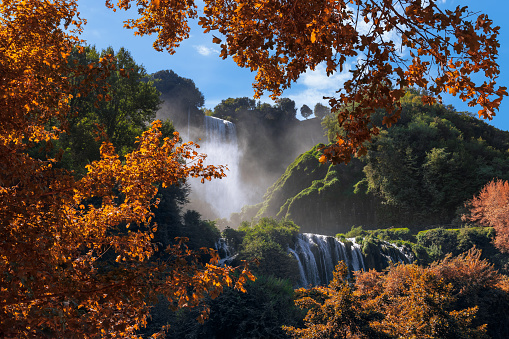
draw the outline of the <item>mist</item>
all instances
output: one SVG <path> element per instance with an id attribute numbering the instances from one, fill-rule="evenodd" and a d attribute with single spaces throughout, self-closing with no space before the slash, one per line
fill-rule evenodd
<path id="1" fill-rule="evenodd" d="M 236 124 L 219 118 L 208 116 L 196 108 L 185 110 L 166 101 L 158 113 L 158 119 L 171 119 L 184 142 L 192 141 L 200 145 L 199 152 L 207 155 L 205 165 L 224 165 L 229 169 L 225 171 L 226 177 L 221 179 L 213 179 L 204 183 L 197 179 L 192 178 L 188 181 L 191 189 L 186 209 L 197 210 L 206 220 L 229 219 L 232 213 L 240 213 L 243 207 L 260 203 L 266 190 L 282 175 L 295 158 L 315 145 L 326 140 L 319 120 L 315 118 L 302 121 L 296 120 L 280 124 L 275 129 L 273 125 L 260 123 L 259 119 L 254 113 L 247 110 L 241 113 L 242 118 Z"/>

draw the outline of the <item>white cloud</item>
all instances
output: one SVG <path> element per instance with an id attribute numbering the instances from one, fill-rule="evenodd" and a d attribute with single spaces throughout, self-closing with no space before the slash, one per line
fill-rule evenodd
<path id="1" fill-rule="evenodd" d="M 217 49 L 211 48 L 204 45 L 196 45 L 192 47 L 196 48 L 195 49 L 200 55 L 207 56 L 214 54 L 218 54 L 219 52 Z"/>
<path id="2" fill-rule="evenodd" d="M 389 41 L 393 41 L 396 52 L 402 58 L 406 53 L 406 48 L 402 46 L 401 36 L 394 29 L 388 32 L 384 32 L 381 38 L 385 42 Z M 353 19 L 356 18 L 356 13 L 357 9 L 351 6 L 348 6 L 348 9 L 352 11 L 354 14 L 352 18 L 352 24 L 356 25 L 357 31 L 361 34 L 367 34 L 371 31 L 373 23 L 371 20 L 366 23 L 361 15 L 360 15 L 356 24 Z M 400 13 L 404 12 L 403 8 L 398 4 L 396 2 L 395 7 Z M 438 2 L 445 3 L 446 0 L 438 0 Z M 404 29 L 406 27 L 400 27 Z M 425 1 L 430 1 L 428 0 L 422 0 Z M 380 39 L 377 40 L 380 42 Z"/>
<path id="3" fill-rule="evenodd" d="M 296 102 L 296 107 L 300 107 L 305 104 L 311 107 L 318 103 L 327 104 L 327 100 L 322 99 L 325 97 L 335 96 L 337 91 L 343 87 L 344 82 L 350 78 L 349 70 L 351 69 L 350 65 L 346 65 L 345 69 L 340 73 L 335 73 L 328 77 L 326 73 L 326 68 L 324 64 L 319 64 L 314 71 L 309 70 L 301 76 L 297 83 L 298 87 L 305 87 L 301 90 L 295 89 L 290 90 L 287 96 Z"/>

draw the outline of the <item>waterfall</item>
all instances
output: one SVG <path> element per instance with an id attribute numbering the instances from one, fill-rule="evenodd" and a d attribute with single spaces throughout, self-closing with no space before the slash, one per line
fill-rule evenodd
<path id="1" fill-rule="evenodd" d="M 300 280 L 298 286 L 303 287 L 322 285 L 327 285 L 332 279 L 335 266 L 341 261 L 345 262 L 350 272 L 361 270 L 375 267 L 367 267 L 365 263 L 365 257 L 362 252 L 361 245 L 357 244 L 354 238 L 349 239 L 344 243 L 335 237 L 306 233 L 298 235 L 293 248 L 288 248 L 288 252 L 297 259 L 300 273 Z M 381 242 L 379 248 L 382 261 L 379 265 L 385 267 L 391 262 L 411 263 L 413 260 L 413 255 L 402 247 L 386 242 Z"/>
<path id="2" fill-rule="evenodd" d="M 205 116 L 204 121 L 205 126 L 206 138 L 205 142 L 207 146 L 220 147 L 226 145 L 230 145 L 234 147 L 231 147 L 237 149 L 237 137 L 235 124 L 229 121 L 214 117 L 210 116 Z"/>
<path id="3" fill-rule="evenodd" d="M 222 266 L 230 264 L 237 255 L 237 254 L 233 252 L 231 248 L 228 245 L 225 239 L 223 238 L 219 238 L 215 244 L 215 248 L 220 258 L 219 265 Z"/>
<path id="4" fill-rule="evenodd" d="M 213 179 L 202 184 L 196 180 L 191 181 L 192 189 L 191 201 L 195 201 L 200 200 L 206 203 L 212 211 L 215 217 L 224 218 L 228 218 L 232 212 L 240 212 L 242 206 L 246 205 L 248 198 L 246 194 L 242 192 L 242 185 L 239 173 L 239 164 L 240 154 L 237 143 L 237 135 L 235 125 L 231 122 L 221 119 L 209 116 L 205 116 L 204 121 L 205 136 L 199 143 L 201 147 L 200 151 L 208 156 L 204 165 L 226 165 L 229 170 L 225 171 L 226 178 L 220 179 Z"/>
<path id="5" fill-rule="evenodd" d="M 363 258 L 360 245 L 356 244 L 354 240 L 345 244 L 333 237 L 307 233 L 298 235 L 294 250 L 289 248 L 289 252 L 294 255 L 298 262 L 299 268 L 302 267 L 301 274 L 301 280 L 298 286 L 319 285 L 326 285 L 333 277 L 333 272 L 335 267 L 340 261 L 344 261 L 347 265 L 350 271 L 365 269 Z"/>
<path id="6" fill-rule="evenodd" d="M 366 257 L 362 251 L 361 245 L 357 243 L 354 238 L 350 238 L 343 242 L 335 237 L 308 233 L 298 234 L 294 242 L 293 247 L 288 247 L 287 251 L 296 258 L 300 275 L 300 279 L 297 285 L 299 287 L 306 287 L 323 285 L 327 285 L 333 278 L 333 272 L 337 264 L 341 261 L 345 262 L 349 271 L 349 277 L 351 277 L 351 272 L 362 270 L 367 270 L 373 268 L 381 270 L 388 266 L 390 262 L 407 264 L 414 262 L 414 255 L 410 250 L 404 247 L 384 241 L 379 241 L 376 251 Z M 215 247 L 221 258 L 220 264 L 229 264 L 236 256 L 233 250 L 229 247 L 224 238 L 218 240 Z M 372 262 L 376 260 L 374 264 L 368 266 L 367 259 Z"/>

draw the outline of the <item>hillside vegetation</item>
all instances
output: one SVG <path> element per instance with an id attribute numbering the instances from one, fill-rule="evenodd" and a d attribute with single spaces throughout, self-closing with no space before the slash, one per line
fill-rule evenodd
<path id="1" fill-rule="evenodd" d="M 476 118 L 471 113 L 457 112 L 450 106 L 438 105 L 427 106 L 422 104 L 419 92 L 410 90 L 402 99 L 403 112 L 400 121 L 390 129 L 382 130 L 368 146 L 368 154 L 345 165 L 321 164 L 318 160 L 321 154 L 318 146 L 299 156 L 286 170 L 279 180 L 268 189 L 261 204 L 244 208 L 243 213 L 239 216 L 242 221 L 254 218 L 271 217 L 292 219 L 305 232 L 314 232 L 331 235 L 348 231 L 352 225 L 362 225 L 368 228 L 376 228 L 403 225 L 420 230 L 435 225 L 445 225 L 458 223 L 465 201 L 472 198 L 485 184 L 494 178 L 508 179 L 509 167 L 509 133 L 495 128 Z M 331 139 L 342 131 L 333 116 L 323 119 Z M 376 119 L 384 115 L 380 112 Z"/>

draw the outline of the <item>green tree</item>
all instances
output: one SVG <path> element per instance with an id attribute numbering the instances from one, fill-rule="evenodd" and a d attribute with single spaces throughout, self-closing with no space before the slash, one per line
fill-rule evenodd
<path id="1" fill-rule="evenodd" d="M 93 86 L 93 90 L 85 96 L 80 95 L 76 92 L 71 100 L 70 104 L 75 113 L 69 120 L 69 131 L 60 140 L 60 146 L 67 151 L 63 158 L 67 166 L 79 173 L 83 174 L 84 166 L 94 160 L 99 160 L 99 147 L 102 140 L 106 137 L 111 141 L 121 156 L 134 149 L 135 141 L 154 119 L 160 103 L 159 93 L 151 81 L 147 81 L 147 75 L 144 68 L 136 63 L 129 52 L 122 47 L 116 54 L 110 46 L 99 54 L 94 47 L 86 47 L 83 54 L 74 49 L 69 59 L 69 63 L 81 66 L 92 66 L 108 55 L 114 55 L 113 70 L 103 79 L 96 80 Z M 171 137 L 173 130 L 170 122 L 165 122 L 163 129 L 167 137 Z"/>
<path id="2" fill-rule="evenodd" d="M 297 110 L 295 106 L 295 102 L 292 100 L 288 98 L 282 98 L 278 99 L 275 106 L 274 106 L 278 113 L 278 115 L 275 119 L 281 122 L 289 122 L 294 121 L 296 120 L 296 116 Z"/>
<path id="3" fill-rule="evenodd" d="M 507 173 L 503 168 L 508 168 L 509 162 L 505 154 L 504 144 L 500 149 L 492 146 L 502 143 L 491 138 L 489 143 L 480 136 L 494 132 L 502 140 L 507 139 L 507 134 L 477 120 L 476 132 L 466 123 L 470 120 L 467 116 L 456 113 L 449 107 L 441 105 L 423 105 L 419 93 L 409 91 L 402 99 L 402 107 L 401 120 L 390 129 L 383 130 L 373 139 L 373 143 L 369 145 L 364 170 L 370 192 L 382 198 L 387 205 L 393 207 L 401 221 L 416 223 L 422 222 L 431 223 L 450 223 L 456 216 L 456 210 L 487 182 L 496 176 L 506 179 Z M 378 116 L 372 119 L 382 119 L 383 113 Z"/>
<path id="4" fill-rule="evenodd" d="M 150 79 L 153 80 L 155 87 L 159 90 L 164 101 L 173 105 L 177 105 L 182 110 L 187 111 L 188 108 L 201 108 L 204 104 L 204 96 L 197 88 L 193 80 L 181 77 L 171 70 L 162 70 L 150 75 Z"/>
<path id="5" fill-rule="evenodd" d="M 317 103 L 314 107 L 314 115 L 321 120 L 330 113 L 330 108 L 320 103 Z"/>
<path id="6" fill-rule="evenodd" d="M 313 114 L 313 111 L 307 105 L 303 105 L 300 109 L 300 115 L 306 119 Z"/>
<path id="7" fill-rule="evenodd" d="M 213 116 L 236 123 L 237 123 L 243 114 L 250 112 L 254 110 L 256 106 L 256 102 L 252 99 L 247 97 L 243 97 L 241 98 L 230 98 L 223 100 L 217 105 L 215 106 Z"/>
<path id="8" fill-rule="evenodd" d="M 293 282 L 297 281 L 299 277 L 297 262 L 293 256 L 287 252 L 287 248 L 293 244 L 295 237 L 299 231 L 299 227 L 289 220 L 283 220 L 279 221 L 269 218 L 263 218 L 254 224 L 244 223 L 239 227 L 239 231 L 244 233 L 243 240 L 239 250 L 239 259 L 243 259 L 248 261 L 257 260 L 260 264 L 254 269 L 256 273 L 266 276 L 272 276 L 283 279 L 289 279 Z"/>
<path id="9" fill-rule="evenodd" d="M 149 76 L 154 85 L 161 93 L 161 97 L 162 102 L 161 107 L 157 113 L 157 118 L 163 120 L 171 120 L 175 126 L 180 131 L 187 130 L 189 125 L 199 125 L 203 120 L 205 113 L 201 109 L 204 104 L 204 96 L 196 86 L 193 80 L 187 78 L 181 77 L 171 70 L 161 70 Z"/>

